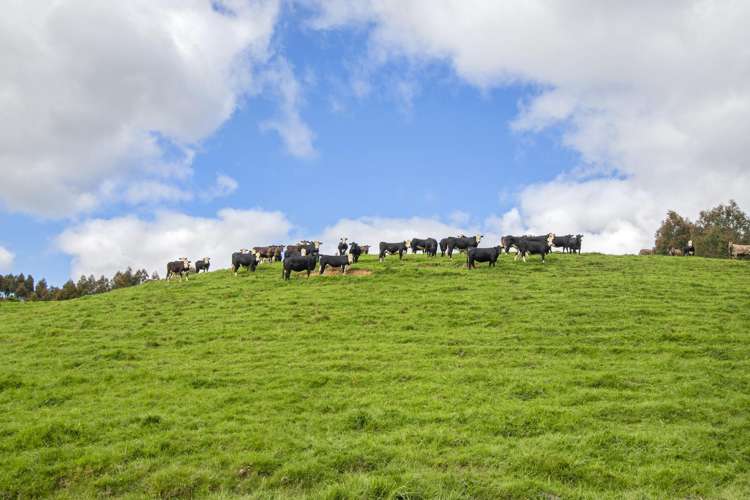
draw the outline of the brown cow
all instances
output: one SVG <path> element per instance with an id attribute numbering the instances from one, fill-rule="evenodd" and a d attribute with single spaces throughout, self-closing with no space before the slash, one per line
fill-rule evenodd
<path id="1" fill-rule="evenodd" d="M 642 249 L 639 251 L 639 255 L 644 256 L 650 255 L 654 255 L 655 253 L 655 249 Z"/>

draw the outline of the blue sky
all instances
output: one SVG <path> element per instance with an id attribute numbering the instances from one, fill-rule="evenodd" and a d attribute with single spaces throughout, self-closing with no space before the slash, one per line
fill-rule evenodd
<path id="1" fill-rule="evenodd" d="M 700 82 L 686 81 L 695 59 L 654 74 L 660 59 L 676 55 L 648 51 L 612 37 L 593 41 L 588 26 L 617 30 L 618 19 L 650 10 L 644 3 L 622 12 L 596 12 L 587 20 L 561 7 L 524 12 L 523 4 L 460 6 L 445 14 L 421 1 L 404 10 L 390 2 L 228 2 L 220 12 L 197 0 L 179 8 L 138 1 L 111 15 L 81 6 L 19 9 L 16 20 L 43 19 L 36 33 L 13 28 L 9 37 L 17 43 L 0 48 L 10 63 L 8 111 L 20 124 L 0 130 L 0 139 L 12 152 L 0 157 L 0 168 L 8 176 L 0 216 L 0 250 L 1 272 L 28 272 L 57 284 L 80 273 L 109 274 L 128 265 L 161 270 L 161 261 L 186 253 L 216 252 L 220 262 L 233 247 L 306 237 L 355 236 L 370 243 L 385 237 L 442 236 L 423 232 L 477 230 L 496 240 L 502 232 L 527 231 L 585 232 L 591 249 L 622 253 L 646 246 L 666 208 L 678 208 L 690 215 L 733 194 L 741 203 L 749 179 L 728 180 L 746 170 L 738 135 L 706 139 L 711 121 L 723 112 L 728 123 L 743 115 L 745 104 L 727 109 L 733 92 L 748 90 L 745 72 L 712 82 L 711 96 Z M 670 25 L 670 10 L 654 9 L 654 24 L 640 27 L 645 45 L 655 35 L 682 40 L 688 27 Z M 76 9 L 124 23 L 120 43 L 94 27 L 76 24 L 82 16 Z M 704 172 L 709 161 L 710 185 L 698 199 L 690 193 L 694 183 L 675 181 L 675 172 Z M 699 30 L 730 30 L 735 26 L 731 16 L 746 17 L 745 10 L 702 19 Z M 720 46 L 678 46 L 675 54 L 704 52 L 707 59 L 729 58 Z M 56 88 L 31 89 L 23 77 L 55 74 Z M 223 235 L 235 217 L 248 225 L 222 242 L 206 242 L 207 234 Z M 155 38 L 127 44 L 127 35 L 145 25 Z M 54 51 L 33 50 L 33 36 L 47 40 Z M 703 149 L 685 150 L 692 137 L 703 137 Z M 176 17 L 193 29 L 173 32 Z M 696 106 L 686 126 L 684 102 Z M 606 54 L 618 54 L 622 64 L 612 66 Z M 241 212 L 230 217 L 219 215 L 224 208 Z M 557 30 L 537 31 L 553 20 Z M 444 22 L 456 17 L 456 26 L 446 30 Z M 74 64 L 64 51 L 68 48 L 78 56 Z M 216 187 L 218 175 L 230 186 Z"/>

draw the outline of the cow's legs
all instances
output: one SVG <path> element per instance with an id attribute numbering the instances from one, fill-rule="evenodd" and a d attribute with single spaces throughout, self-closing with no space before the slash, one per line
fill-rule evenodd
<path id="1" fill-rule="evenodd" d="M 323 274 L 325 270 L 326 264 L 321 264 L 320 267 L 320 273 L 318 274 L 322 275 L 323 275 Z"/>

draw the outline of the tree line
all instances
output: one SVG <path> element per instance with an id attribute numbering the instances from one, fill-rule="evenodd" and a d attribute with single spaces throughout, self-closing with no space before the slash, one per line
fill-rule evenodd
<path id="1" fill-rule="evenodd" d="M 46 301 L 67 300 L 88 295 L 103 293 L 116 289 L 139 285 L 150 280 L 159 280 L 159 275 L 155 272 L 151 275 L 144 269 L 134 271 L 130 268 L 124 271 L 118 271 L 111 279 L 103 276 L 97 279 L 92 275 L 88 276 L 81 276 L 77 282 L 69 280 L 61 287 L 49 286 L 44 278 L 36 281 L 32 275 L 17 274 L 0 275 L 0 300 L 23 300 Z"/>
<path id="2" fill-rule="evenodd" d="M 744 244 L 750 243 L 750 218 L 744 213 L 733 199 L 726 204 L 721 204 L 709 210 L 701 211 L 697 220 L 692 221 L 672 210 L 668 211 L 655 235 L 655 254 L 666 254 L 670 247 L 681 249 L 685 247 L 688 241 L 692 240 L 697 255 L 707 257 L 724 258 L 728 257 L 727 247 L 729 242 Z"/>

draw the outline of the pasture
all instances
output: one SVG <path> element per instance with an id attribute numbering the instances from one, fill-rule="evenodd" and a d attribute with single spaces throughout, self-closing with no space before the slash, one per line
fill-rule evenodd
<path id="1" fill-rule="evenodd" d="M 750 271 L 748 262 L 686 258 L 552 254 L 544 266 L 535 255 L 524 265 L 503 254 L 495 268 L 464 269 L 464 260 L 409 255 L 402 260 L 365 255 L 352 269 L 371 270 L 372 275 L 281 278 L 281 263 L 260 265 L 255 274 L 220 270 L 178 282 L 157 282 L 66 302 L 0 304 L 0 498 L 116 496 L 120 497 L 381 498 L 745 498 L 750 496 Z"/>

